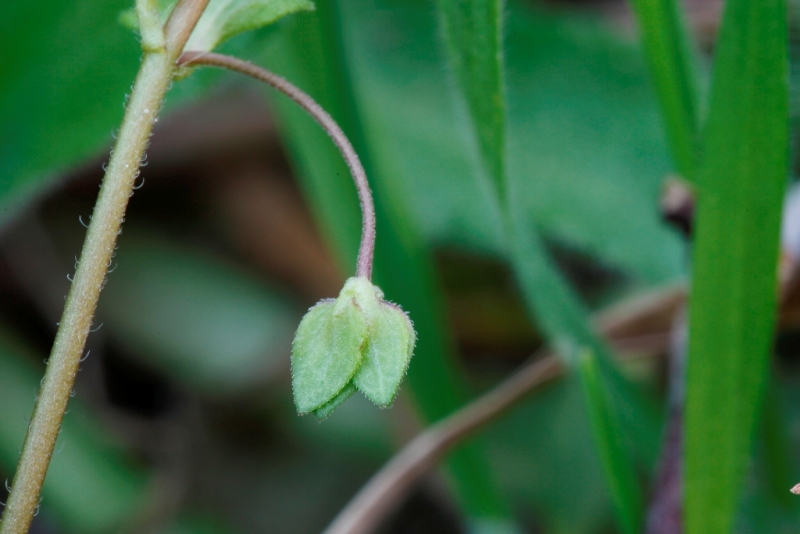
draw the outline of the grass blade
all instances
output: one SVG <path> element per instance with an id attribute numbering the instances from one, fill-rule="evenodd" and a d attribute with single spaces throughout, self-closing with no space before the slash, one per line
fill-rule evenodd
<path id="1" fill-rule="evenodd" d="M 606 347 L 593 332 L 586 311 L 556 267 L 537 232 L 528 223 L 519 202 L 515 201 L 505 170 L 505 104 L 503 91 L 502 36 L 500 1 L 492 0 L 438 0 L 440 22 L 447 52 L 460 90 L 466 102 L 484 166 L 495 186 L 496 204 L 503 211 L 506 233 L 511 247 L 510 254 L 530 313 L 550 343 L 573 367 L 576 363 L 571 356 L 588 349 L 601 356 L 611 375 L 621 379 L 614 371 Z M 638 404 L 635 393 L 621 380 L 615 380 L 616 396 L 608 402 L 600 403 L 598 395 L 587 395 L 587 401 L 591 414 L 607 414 L 609 403 L 622 403 L 629 406 Z M 610 486 L 615 489 L 622 487 L 618 481 L 627 480 L 634 471 L 633 461 L 628 455 L 614 455 L 615 461 L 606 463 Z M 624 530 L 631 533 L 638 527 L 642 513 L 641 504 L 622 497 L 619 518 Z M 595 438 L 603 456 L 608 447 L 606 425 L 595 425 Z M 641 429 L 646 426 L 637 421 L 631 428 Z"/>
<path id="2" fill-rule="evenodd" d="M 643 46 L 659 99 L 669 147 L 677 170 L 687 180 L 694 181 L 696 176 L 698 152 L 697 82 L 692 48 L 687 37 L 679 6 L 676 0 L 631 0 L 636 13 Z"/>
<path id="3" fill-rule="evenodd" d="M 375 277 L 389 299 L 400 302 L 413 319 L 418 335 L 414 358 L 408 372 L 408 382 L 423 418 L 430 422 L 444 417 L 459 407 L 465 399 L 466 386 L 449 359 L 454 350 L 447 338 L 440 290 L 433 274 L 432 261 L 419 234 L 412 224 L 413 217 L 400 200 L 388 193 L 383 176 L 392 171 L 375 165 L 360 125 L 346 67 L 336 4 L 319 4 L 316 13 L 299 15 L 292 22 L 287 35 L 291 41 L 284 46 L 271 62 L 316 98 L 338 120 L 355 145 L 372 181 L 376 202 L 377 224 L 380 236 L 376 248 Z M 329 139 L 306 117 L 284 102 L 277 105 L 285 133 L 301 170 L 301 178 L 322 223 L 345 265 L 350 265 L 356 254 L 360 231 L 357 199 L 345 167 Z M 474 520 L 488 520 L 502 531 L 513 531 L 507 506 L 500 496 L 479 442 L 464 445 L 450 456 L 449 465 L 457 491 L 468 515 Z"/>
<path id="4" fill-rule="evenodd" d="M 498 0 L 438 0 L 437 4 L 442 34 L 458 88 L 465 99 L 468 113 L 484 168 L 493 182 L 500 198 L 504 198 L 505 128 L 505 103 L 502 72 L 502 2 Z"/>
<path id="5" fill-rule="evenodd" d="M 777 261 L 782 200 L 787 175 L 788 115 L 786 3 L 782 0 L 728 0 L 718 43 L 708 123 L 705 134 L 704 159 L 698 182 L 697 224 L 694 253 L 686 412 L 685 519 L 688 534 L 720 534 L 732 532 L 737 504 L 767 373 L 775 322 Z"/>
<path id="6" fill-rule="evenodd" d="M 602 459 L 607 480 L 615 502 L 618 522 L 623 533 L 636 532 L 643 514 L 643 502 L 633 497 L 637 491 L 630 481 L 638 459 L 646 468 L 654 465 L 657 455 L 660 430 L 660 417 L 658 409 L 637 387 L 619 374 L 611 359 L 610 350 L 592 329 L 588 319 L 588 312 L 558 270 L 540 238 L 520 214 L 511 194 L 508 208 L 514 220 L 512 225 L 513 263 L 529 312 L 550 343 L 569 366 L 586 376 L 586 365 L 597 366 L 604 371 L 592 378 L 599 385 L 591 387 L 604 392 L 602 396 L 588 391 L 585 397 L 592 425 L 595 444 Z M 612 418 L 616 427 L 629 435 L 636 454 L 623 454 L 618 451 L 623 445 L 610 442 L 608 424 Z M 588 364 L 578 356 L 587 353 L 591 354 L 592 363 Z"/>
<path id="7" fill-rule="evenodd" d="M 642 492 L 638 482 L 636 473 L 622 438 L 622 429 L 613 404 L 604 388 L 601 370 L 596 357 L 590 350 L 578 355 L 578 368 L 584 393 L 590 413 L 590 417 L 597 446 L 610 488 L 621 530 L 625 534 L 636 534 L 640 532 L 643 519 L 643 511 Z"/>

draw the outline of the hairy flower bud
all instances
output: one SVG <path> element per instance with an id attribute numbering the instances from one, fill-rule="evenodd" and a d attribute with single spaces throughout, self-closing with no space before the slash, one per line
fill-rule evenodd
<path id="1" fill-rule="evenodd" d="M 357 390 L 381 407 L 388 407 L 395 397 L 412 355 L 416 337 L 413 326 L 406 313 L 397 306 L 384 300 L 382 291 L 365 278 L 349 278 L 337 299 L 324 300 L 311 308 L 300 323 L 292 346 L 292 381 L 295 403 L 299 414 L 313 412 L 318 418 L 324 418 Z"/>

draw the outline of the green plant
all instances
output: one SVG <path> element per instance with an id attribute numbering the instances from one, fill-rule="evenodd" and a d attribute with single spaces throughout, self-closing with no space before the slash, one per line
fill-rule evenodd
<path id="1" fill-rule="evenodd" d="M 179 91 L 203 93 L 215 80 L 190 71 L 201 65 L 223 66 L 266 81 L 294 99 L 273 102 L 282 134 L 310 204 L 345 272 L 355 271 L 336 300 L 319 302 L 300 323 L 291 358 L 296 410 L 325 418 L 357 389 L 383 408 L 391 404 L 408 367 L 408 388 L 426 430 L 386 466 L 330 527 L 330 533 L 366 532 L 378 525 L 422 475 L 447 456 L 456 502 L 473 530 L 515 532 L 526 520 L 518 502 L 535 502 L 544 529 L 554 532 L 600 531 L 612 509 L 621 532 L 650 531 L 658 499 L 648 503 L 648 485 L 656 496 L 685 488 L 668 512 L 684 517 L 687 533 L 730 533 L 738 523 L 754 531 L 768 531 L 766 515 L 782 499 L 762 498 L 756 482 L 747 482 L 751 495 L 742 501 L 742 489 L 761 410 L 778 305 L 776 297 L 780 216 L 788 167 L 787 14 L 783 1 L 728 0 L 717 44 L 707 118 L 703 117 L 698 62 L 676 1 L 640 0 L 633 2 L 655 92 L 650 90 L 635 52 L 594 23 L 536 8 L 490 0 L 437 0 L 435 17 L 419 1 L 361 0 L 312 4 L 299 0 L 181 1 L 174 7 L 140 0 L 135 11 L 144 56 L 81 255 L 2 522 L 2 532 L 25 532 L 30 525 L 115 245 L 157 113 L 174 76 Z M 484 396 L 468 403 L 471 384 L 450 358 L 453 348 L 442 310 L 445 296 L 430 251 L 444 244 L 500 259 L 511 271 L 530 325 L 554 354 L 525 366 Z M 652 474 L 659 455 L 661 419 L 655 382 L 638 379 L 618 353 L 625 341 L 679 332 L 682 291 L 659 293 L 648 305 L 619 298 L 683 278 L 680 240 L 659 224 L 654 197 L 670 169 L 690 180 L 696 200 L 692 253 L 687 372 L 671 375 L 669 422 L 686 435 L 674 445 L 665 437 L 659 465 L 680 482 L 675 490 Z M 509 475 L 497 476 L 497 462 L 533 458 L 539 467 L 566 444 L 530 434 L 522 456 L 494 456 L 521 428 L 570 424 L 584 441 L 580 458 L 589 458 L 591 487 L 578 496 L 566 462 L 559 463 L 565 482 L 554 491 L 526 487 L 509 501 Z M 559 400 L 547 405 L 547 391 L 529 403 L 530 421 L 492 427 L 485 440 L 464 441 L 513 404 L 559 374 Z M 567 275 L 573 248 L 594 257 L 588 262 L 623 274 L 624 283 L 601 283 L 599 299 Z M 28 163 L 24 134 L 1 203 L 20 202 L 30 184 L 55 164 Z M 772 409 L 763 437 L 770 474 L 792 464 L 781 432 L 780 409 Z M 287 78 L 211 51 L 233 35 L 277 22 L 270 29 L 229 43 Z M 65 152 L 75 161 L 100 138 L 93 131 Z M 0 91 L 4 123 L 10 120 L 14 90 Z M 119 515 L 96 522 L 96 532 L 104 531 L 130 511 L 119 506 Z M 598 305 L 620 300 L 623 311 L 597 315 Z M 125 474 L 118 485 L 135 494 L 138 474 Z M 639 349 L 651 357 L 667 349 L 651 340 Z M 797 505 L 791 501 L 781 504 L 789 521 L 797 518 Z M 641 326 L 650 317 L 662 318 L 655 332 Z M 557 414 L 574 392 L 565 421 Z M 324 127 L 324 131 L 300 112 L 297 103 Z M 492 324 L 493 311 L 474 324 Z M 772 382 L 775 391 L 792 378 Z"/>

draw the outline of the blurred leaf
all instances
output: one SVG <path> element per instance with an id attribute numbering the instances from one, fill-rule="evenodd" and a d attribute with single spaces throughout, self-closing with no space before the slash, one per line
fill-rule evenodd
<path id="1" fill-rule="evenodd" d="M 293 331 L 299 319 L 299 312 L 286 299 L 252 277 L 228 264 L 195 249 L 180 246 L 149 235 L 127 232 L 121 237 L 116 269 L 109 276 L 109 282 L 100 301 L 99 315 L 111 337 L 133 353 L 177 380 L 211 393 L 229 393 L 263 382 L 273 370 L 287 365 Z"/>
<path id="2" fill-rule="evenodd" d="M 0 5 L 0 50 L 15 50 L 0 56 L 0 212 L 0 223 L 6 220 L 66 171 L 98 153 L 104 143 L 110 151 L 113 133 L 122 119 L 126 93 L 130 91 L 141 53 L 137 36 L 118 23 L 120 12 L 131 6 L 131 0 L 112 0 L 107 2 L 63 1 L 48 0 L 42 3 L 5 2 Z M 257 27 L 294 7 L 300 9 L 310 5 L 310 0 L 277 0 L 260 9 L 263 2 L 219 0 L 229 15 L 223 28 L 218 28 L 220 38 L 228 38 L 237 29 Z M 170 94 L 168 105 L 199 95 L 210 87 L 208 82 L 187 84 L 198 89 Z M 163 2 L 167 8 L 173 2 Z M 202 77 L 215 80 L 216 76 Z"/>
<path id="3" fill-rule="evenodd" d="M 70 410 L 65 418 L 43 489 L 43 505 L 67 532 L 86 533 L 101 533 L 119 530 L 147 505 L 146 476 L 123 457 L 120 451 L 109 445 L 102 432 L 91 420 L 79 400 L 73 398 L 70 402 Z M 0 333 L 0 390 L 2 397 L 0 404 L 0 461 L 5 472 L 13 474 L 25 435 L 43 371 L 31 365 L 32 357 L 5 333 Z"/>
<path id="4" fill-rule="evenodd" d="M 589 350 L 579 356 L 578 368 L 589 410 L 593 432 L 613 498 L 621 531 L 626 534 L 635 534 L 641 530 L 644 509 L 641 495 L 642 491 L 637 480 L 637 475 L 622 439 L 622 428 L 610 399 L 605 390 L 600 370 L 595 355 Z"/>
<path id="5" fill-rule="evenodd" d="M 661 222 L 657 205 L 662 179 L 670 171 L 659 114 L 638 51 L 610 34 L 597 20 L 579 20 L 510 4 L 507 21 L 508 141 L 508 177 L 517 182 L 519 201 L 545 237 L 587 252 L 607 266 L 621 269 L 647 283 L 657 283 L 680 277 L 684 269 L 680 240 Z M 353 57 L 355 88 L 369 135 L 369 145 L 377 166 L 393 169 L 391 201 L 405 202 L 429 241 L 499 255 L 506 249 L 498 212 L 491 206 L 491 193 L 474 173 L 474 153 L 465 142 L 445 74 L 444 60 L 438 53 L 435 21 L 426 3 L 383 0 L 349 0 L 346 35 Z"/>
<path id="6" fill-rule="evenodd" d="M 791 453 L 791 440 L 788 434 L 789 421 L 785 418 L 782 393 L 779 389 L 779 383 L 772 377 L 767 388 L 761 431 L 763 452 L 764 484 L 771 500 L 789 511 L 800 512 L 800 502 L 787 489 L 797 484 L 792 474 L 797 472 L 794 459 Z"/>
<path id="7" fill-rule="evenodd" d="M 356 455 L 360 458 L 371 458 L 377 463 L 386 461 L 396 447 L 392 440 L 392 428 L 394 421 L 392 413 L 378 407 L 361 395 L 357 395 L 345 403 L 326 419 L 324 425 L 320 425 L 314 418 L 298 418 L 294 412 L 288 422 L 305 441 L 326 450 Z"/>
<path id="8" fill-rule="evenodd" d="M 731 532 L 766 378 L 775 323 L 778 246 L 782 201 L 787 174 L 788 113 L 786 4 L 781 0 L 728 0 L 717 47 L 709 118 L 705 134 L 704 159 L 698 182 L 697 223 L 694 244 L 686 416 L 685 517 L 688 534 L 719 534 Z"/>
<path id="9" fill-rule="evenodd" d="M 314 3 L 310 0 L 211 0 L 192 33 L 186 45 L 184 50 L 201 51 L 210 51 L 214 49 L 222 42 L 238 34 L 266 26 L 287 15 L 304 10 L 314 10 Z"/>
<path id="10" fill-rule="evenodd" d="M 516 191 L 510 187 L 511 197 L 508 205 L 512 216 L 517 218 L 512 227 L 513 264 L 529 313 L 552 347 L 573 368 L 578 367 L 577 357 L 587 349 L 598 359 L 603 369 L 611 406 L 617 413 L 621 426 L 631 437 L 631 445 L 637 454 L 626 457 L 632 469 L 635 461 L 640 460 L 648 469 L 654 464 L 657 454 L 661 412 L 648 394 L 620 373 L 612 357 L 612 353 L 604 340 L 600 339 L 590 323 L 588 311 L 569 285 L 560 274 L 545 250 L 538 235 L 531 231 L 514 200 Z M 589 411 L 605 410 L 604 406 L 594 406 L 597 397 L 587 396 Z M 595 435 L 599 445 L 603 447 L 603 433 L 598 431 Z"/>
<path id="11" fill-rule="evenodd" d="M 498 0 L 437 0 L 441 32 L 458 87 L 469 111 L 469 122 L 475 135 L 482 163 L 495 188 L 497 197 L 504 199 L 505 169 L 505 108 L 502 61 L 502 2 Z"/>
<path id="12" fill-rule="evenodd" d="M 158 528 L 154 534 L 228 534 L 234 531 L 221 525 L 217 521 L 211 520 L 207 517 L 196 515 L 187 515 L 179 518 L 172 523 L 162 528 Z"/>
<path id="13" fill-rule="evenodd" d="M 676 0 L 631 0 L 637 14 L 641 37 L 659 99 L 663 118 L 673 160 L 678 171 L 686 180 L 695 181 L 699 146 L 698 140 L 697 85 L 692 49 L 688 41 L 680 8 Z"/>
<path id="14" fill-rule="evenodd" d="M 597 534 L 607 531 L 613 520 L 612 505 L 602 469 L 593 441 L 590 422 L 587 417 L 586 403 L 577 374 L 571 374 L 547 387 L 495 423 L 486 435 L 492 446 L 492 464 L 504 486 L 514 498 L 517 507 L 527 516 L 535 514 L 537 523 L 541 522 L 541 531 L 556 534 Z"/>
<path id="15" fill-rule="evenodd" d="M 333 397 L 324 404 L 313 410 L 314 416 L 319 420 L 323 420 L 327 418 L 343 403 L 354 394 L 358 391 L 354 384 L 350 381 Z"/>
<path id="16" fill-rule="evenodd" d="M 136 72 L 140 49 L 136 36 L 118 25 L 117 18 L 120 9 L 130 6 L 130 0 L 112 0 L 107 2 L 59 1 L 49 0 L 41 3 L 3 2 L 0 6 L 0 49 L 12 52 L 0 55 L 0 210 L 0 221 L 5 220 L 56 178 L 57 174 L 95 154 L 105 141 L 110 144 L 111 134 L 122 118 L 125 93 L 129 91 Z"/>

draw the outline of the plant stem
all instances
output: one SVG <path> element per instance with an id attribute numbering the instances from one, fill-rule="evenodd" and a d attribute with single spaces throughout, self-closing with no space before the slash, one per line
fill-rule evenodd
<path id="1" fill-rule="evenodd" d="M 358 193 L 362 212 L 362 236 L 357 263 L 356 276 L 371 279 L 375 244 L 375 210 L 371 192 L 364 169 L 356 152 L 342 130 L 329 114 L 307 94 L 280 76 L 258 66 L 234 57 L 213 53 L 187 51 L 178 59 L 178 65 L 186 67 L 211 66 L 238 72 L 263 82 L 276 89 L 294 101 L 308 113 L 323 129 L 331 138 L 343 157 L 350 171 Z"/>
<path id="2" fill-rule="evenodd" d="M 162 29 L 157 27 L 161 40 L 151 24 L 142 31 L 144 56 L 130 98 L 94 211 L 42 383 L 0 527 L 0 534 L 22 534 L 27 532 L 38 507 L 40 493 L 52 455 L 98 301 L 124 215 L 155 120 L 175 70 L 175 60 L 208 0 L 183 0 L 176 8 L 169 22 L 165 48 Z M 154 3 L 138 2 L 136 8 L 145 9 Z M 152 21 L 152 16 L 141 20 L 142 25 Z"/>
<path id="3" fill-rule="evenodd" d="M 561 375 L 565 367 L 557 357 L 551 355 L 543 358 L 535 358 L 521 370 L 489 392 L 446 418 L 428 428 L 409 443 L 366 484 L 339 514 L 323 534 L 367 534 L 373 532 L 394 509 L 419 479 L 437 464 L 440 459 L 464 439 L 478 431 L 521 400 L 535 388 Z"/>

